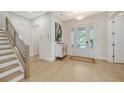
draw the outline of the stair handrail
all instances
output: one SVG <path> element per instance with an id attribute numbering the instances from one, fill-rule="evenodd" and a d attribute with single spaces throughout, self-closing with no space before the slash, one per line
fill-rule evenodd
<path id="1" fill-rule="evenodd" d="M 10 18 L 6 17 L 6 32 L 8 37 L 11 42 L 12 46 L 16 49 L 17 54 L 19 58 L 20 59 L 24 69 L 24 75 L 25 79 L 28 78 L 29 78 L 29 45 L 25 44 L 25 43 L 22 39 L 21 37 L 16 30 L 12 23 L 9 19 Z"/>

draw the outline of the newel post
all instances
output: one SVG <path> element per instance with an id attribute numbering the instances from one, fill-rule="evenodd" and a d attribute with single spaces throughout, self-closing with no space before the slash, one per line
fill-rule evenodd
<path id="1" fill-rule="evenodd" d="M 26 49 L 27 53 L 26 51 L 26 56 L 25 69 L 25 79 L 29 78 L 30 76 L 30 70 L 29 57 L 29 47 L 30 46 L 26 45 Z"/>

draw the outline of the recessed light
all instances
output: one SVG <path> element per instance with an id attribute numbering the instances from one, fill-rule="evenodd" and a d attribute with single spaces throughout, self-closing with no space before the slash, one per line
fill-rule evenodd
<path id="1" fill-rule="evenodd" d="M 81 15 L 79 16 L 77 16 L 76 19 L 79 20 L 83 20 L 85 16 Z"/>

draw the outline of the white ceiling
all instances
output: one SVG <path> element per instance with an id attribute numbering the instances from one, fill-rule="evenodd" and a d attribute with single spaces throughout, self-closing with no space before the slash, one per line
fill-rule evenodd
<path id="1" fill-rule="evenodd" d="M 72 20 L 76 18 L 78 16 L 82 15 L 86 17 L 87 16 L 94 15 L 95 14 L 102 13 L 99 11 L 52 11 L 54 12 L 50 12 L 48 13 L 52 13 L 61 20 L 64 21 Z M 17 15 L 19 15 L 26 18 L 31 19 L 33 19 L 37 17 L 45 14 L 49 12 L 47 11 L 11 11 L 11 13 L 13 13 Z"/>
<path id="2" fill-rule="evenodd" d="M 47 11 L 12 11 L 10 12 L 20 16 L 30 19 L 33 19 L 37 17 L 45 14 L 49 12 Z"/>
<path id="3" fill-rule="evenodd" d="M 97 13 L 102 13 L 102 11 L 57 11 L 59 12 L 54 12 L 54 15 L 58 17 L 60 19 L 64 21 L 67 21 L 72 20 L 77 18 L 75 17 L 81 16 L 85 16 L 86 17 L 92 15 L 99 14 Z"/>

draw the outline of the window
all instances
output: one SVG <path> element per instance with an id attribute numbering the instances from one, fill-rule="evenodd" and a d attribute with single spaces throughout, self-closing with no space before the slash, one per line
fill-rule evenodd
<path id="1" fill-rule="evenodd" d="M 75 47 L 74 46 L 74 28 L 72 28 L 71 35 L 71 48 Z"/>
<path id="2" fill-rule="evenodd" d="M 77 28 L 78 34 L 78 39 L 77 37 L 78 41 L 77 39 L 78 43 L 78 48 L 86 48 L 86 32 L 85 27 L 79 27 Z"/>
<path id="3" fill-rule="evenodd" d="M 90 48 L 94 48 L 94 32 L 92 27 L 91 27 L 89 32 L 90 36 Z"/>

